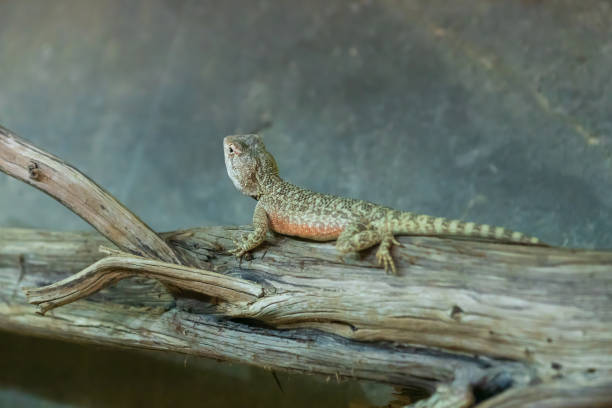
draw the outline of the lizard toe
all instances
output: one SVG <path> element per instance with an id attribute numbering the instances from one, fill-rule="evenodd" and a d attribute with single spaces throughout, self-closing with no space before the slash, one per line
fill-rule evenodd
<path id="1" fill-rule="evenodd" d="M 396 269 L 392 258 L 389 252 L 388 248 L 380 247 L 376 254 L 376 257 L 378 261 L 378 264 L 383 266 L 386 273 L 396 274 Z"/>
<path id="2" fill-rule="evenodd" d="M 385 273 L 394 275 L 397 274 L 395 265 L 393 260 L 389 253 L 385 253 L 387 254 L 381 254 L 379 264 L 382 263 L 384 267 Z"/>
<path id="3" fill-rule="evenodd" d="M 389 274 L 396 275 L 397 275 L 397 271 L 393 260 L 392 258 L 389 259 L 389 263 L 391 271 L 391 273 Z"/>

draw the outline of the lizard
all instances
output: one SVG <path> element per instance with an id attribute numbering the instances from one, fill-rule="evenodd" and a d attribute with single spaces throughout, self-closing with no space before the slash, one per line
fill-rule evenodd
<path id="1" fill-rule="evenodd" d="M 270 230 L 284 235 L 295 236 L 317 241 L 336 241 L 336 248 L 342 255 L 363 250 L 378 244 L 376 256 L 379 265 L 383 266 L 386 273 L 398 274 L 390 250 L 393 245 L 400 245 L 394 235 L 419 235 L 476 237 L 500 242 L 536 245 L 544 245 L 536 238 L 503 228 L 396 210 L 366 201 L 314 192 L 294 185 L 282 179 L 275 159 L 266 149 L 261 136 L 254 134 L 226 136 L 223 141 L 225 163 L 227 172 L 234 185 L 240 192 L 257 200 L 252 221 L 253 231 L 233 241 L 236 247 L 228 252 L 240 257 L 256 248 L 265 241 L 266 234 Z"/>

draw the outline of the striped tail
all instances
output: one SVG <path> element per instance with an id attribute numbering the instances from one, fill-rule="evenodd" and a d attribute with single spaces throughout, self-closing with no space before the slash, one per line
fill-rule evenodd
<path id="1" fill-rule="evenodd" d="M 479 224 L 423 215 L 418 215 L 406 212 L 403 212 L 393 219 L 393 234 L 447 236 L 454 236 L 473 237 L 505 242 L 510 242 L 535 245 L 545 245 L 540 242 L 538 238 L 527 236 L 520 232 L 513 231 L 500 227 L 496 227 L 485 224 Z"/>

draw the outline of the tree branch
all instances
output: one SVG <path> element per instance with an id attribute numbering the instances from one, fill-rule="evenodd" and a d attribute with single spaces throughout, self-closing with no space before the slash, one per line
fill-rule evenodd
<path id="1" fill-rule="evenodd" d="M 124 251 L 146 257 L 158 259 L 173 263 L 181 263 L 173 251 L 155 232 L 106 191 L 78 170 L 56 157 L 32 145 L 0 125 L 0 171 L 31 185 L 46 193 L 64 205 L 91 225 L 104 236 Z"/>
<path id="2" fill-rule="evenodd" d="M 137 275 L 155 279 L 186 290 L 195 292 L 229 302 L 233 302 L 238 306 L 255 300 L 263 295 L 264 290 L 261 285 L 241 279 L 199 269 L 113 252 L 114 255 L 101 259 L 80 272 L 48 286 L 36 288 L 26 288 L 25 292 L 29 302 L 39 306 L 39 312 L 43 314 L 56 307 L 70 303 L 99 291 L 108 286 L 120 280 Z"/>

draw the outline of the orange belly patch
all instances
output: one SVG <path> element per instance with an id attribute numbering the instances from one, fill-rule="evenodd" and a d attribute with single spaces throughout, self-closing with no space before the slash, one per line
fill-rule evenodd
<path id="1" fill-rule="evenodd" d="M 339 236 L 343 229 L 343 227 L 335 224 L 331 225 L 320 222 L 302 222 L 293 220 L 289 217 L 282 217 L 277 215 L 267 214 L 273 231 L 286 235 L 295 236 L 321 241 L 334 240 Z"/>

